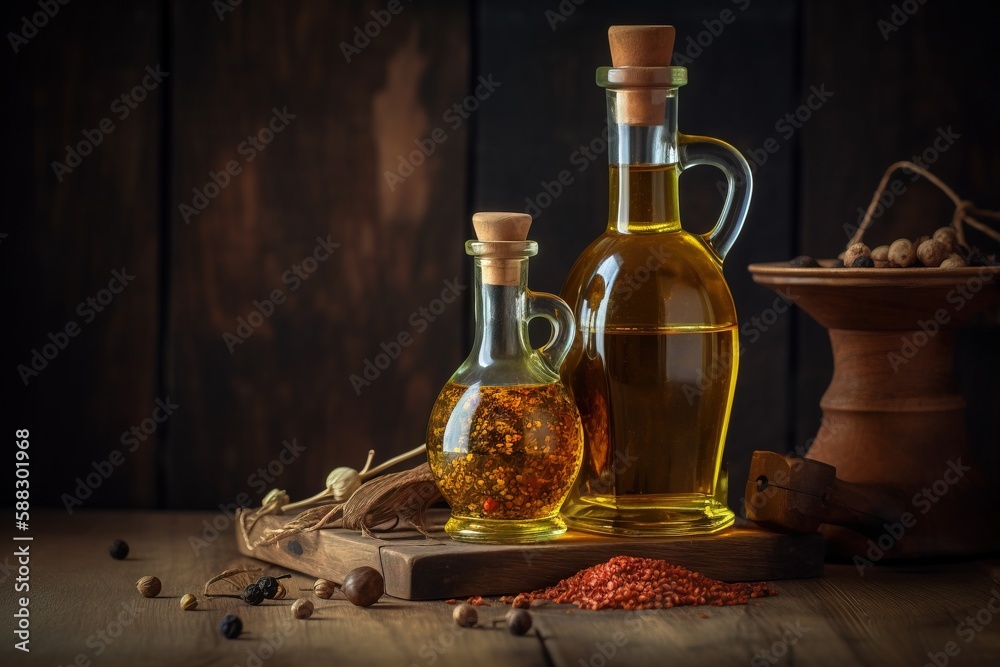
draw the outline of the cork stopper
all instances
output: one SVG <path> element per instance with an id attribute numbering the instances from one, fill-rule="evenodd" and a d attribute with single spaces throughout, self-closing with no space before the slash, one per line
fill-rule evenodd
<path id="1" fill-rule="evenodd" d="M 675 28 L 668 25 L 633 25 L 629 26 L 611 26 L 608 32 L 613 68 L 666 68 L 670 66 L 675 38 Z M 617 101 L 617 122 L 633 125 L 648 126 L 663 124 L 665 112 L 665 98 L 661 89 L 619 90 Z"/>
<path id="2" fill-rule="evenodd" d="M 520 284 L 520 260 L 526 257 L 525 244 L 532 219 L 530 215 L 522 213 L 500 212 L 478 212 L 473 215 L 473 224 L 479 241 L 484 243 L 484 251 L 480 252 L 483 282 L 487 284 L 511 286 Z"/>

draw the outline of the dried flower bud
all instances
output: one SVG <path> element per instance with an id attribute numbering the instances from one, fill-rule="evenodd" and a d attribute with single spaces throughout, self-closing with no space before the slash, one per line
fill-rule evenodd
<path id="1" fill-rule="evenodd" d="M 327 488 L 332 492 L 334 502 L 341 502 L 346 500 L 351 497 L 356 490 L 360 487 L 362 482 L 360 473 L 356 470 L 346 467 L 338 467 L 329 473 L 326 482 Z"/>
<path id="2" fill-rule="evenodd" d="M 949 255 L 949 249 L 943 244 L 933 239 L 929 239 L 921 244 L 917 249 L 917 256 L 921 263 L 929 267 L 938 267 Z"/>
<path id="3" fill-rule="evenodd" d="M 161 590 L 161 583 L 159 579 L 153 576 L 145 576 L 136 581 L 136 588 L 143 596 L 149 598 L 156 597 Z"/>
<path id="4" fill-rule="evenodd" d="M 863 256 L 868 257 L 871 253 L 869 248 L 863 243 L 855 243 L 848 247 L 844 254 L 843 261 L 845 267 L 851 267 L 856 259 Z"/>
<path id="5" fill-rule="evenodd" d="M 892 267 L 903 268 L 911 266 L 914 262 L 916 258 L 915 249 L 912 243 L 907 239 L 900 238 L 893 242 L 889 248 L 888 259 Z"/>
<path id="6" fill-rule="evenodd" d="M 330 599 L 335 593 L 337 589 L 337 584 L 331 581 L 324 579 L 317 579 L 313 587 L 313 591 L 318 598 L 325 599 Z"/>
<path id="7" fill-rule="evenodd" d="M 472 605 L 463 602 L 456 606 L 453 612 L 453 619 L 456 624 L 462 627 L 473 627 L 478 621 L 478 612 Z"/>
<path id="8" fill-rule="evenodd" d="M 952 254 L 940 264 L 940 268 L 948 269 L 965 267 L 967 265 L 964 259 L 960 256 L 956 254 Z"/>
<path id="9" fill-rule="evenodd" d="M 870 256 L 876 268 L 887 268 L 890 264 L 888 259 L 889 251 L 889 245 L 883 245 L 872 249 Z"/>
<path id="10" fill-rule="evenodd" d="M 197 609 L 198 601 L 197 597 L 191 594 L 185 594 L 180 600 L 180 606 L 182 610 L 187 611 Z"/>
<path id="11" fill-rule="evenodd" d="M 942 227 L 935 231 L 932 237 L 933 239 L 946 246 L 951 253 L 955 250 L 957 243 L 957 234 L 955 229 L 951 227 Z"/>
<path id="12" fill-rule="evenodd" d="M 313 614 L 314 606 L 310 600 L 303 598 L 297 600 L 291 607 L 293 615 L 297 619 L 307 619 Z"/>
<path id="13" fill-rule="evenodd" d="M 271 489 L 264 497 L 261 505 L 265 507 L 272 504 L 276 504 L 282 506 L 290 503 L 290 498 L 285 490 L 277 489 Z"/>

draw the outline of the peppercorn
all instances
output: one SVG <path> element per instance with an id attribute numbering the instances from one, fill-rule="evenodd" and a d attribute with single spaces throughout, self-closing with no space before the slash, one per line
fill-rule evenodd
<path id="1" fill-rule="evenodd" d="M 916 258 L 915 246 L 907 239 L 898 239 L 889 246 L 888 259 L 891 267 L 904 268 L 911 266 L 914 262 Z"/>
<path id="2" fill-rule="evenodd" d="M 283 597 L 283 587 L 278 581 L 292 576 L 287 574 L 279 577 L 275 577 L 264 575 L 258 578 L 256 585 L 261 588 L 266 599 L 273 599 Z"/>
<path id="3" fill-rule="evenodd" d="M 508 630 L 511 634 L 520 636 L 526 634 L 531 628 L 533 623 L 531 614 L 527 611 L 523 609 L 512 608 L 505 616 Z"/>
<path id="4" fill-rule="evenodd" d="M 938 267 L 948 256 L 950 251 L 945 245 L 938 241 L 933 239 L 929 239 L 918 245 L 916 253 L 918 258 L 925 266 L 932 267 Z"/>
<path id="5" fill-rule="evenodd" d="M 851 268 L 874 268 L 875 264 L 874 260 L 869 256 L 858 256 L 851 265 Z"/>
<path id="6" fill-rule="evenodd" d="M 317 579 L 313 587 L 313 591 L 318 598 L 325 599 L 330 599 L 335 593 L 338 587 L 337 583 L 324 579 Z"/>
<path id="7" fill-rule="evenodd" d="M 342 586 L 342 590 L 346 598 L 353 604 L 357 606 L 368 607 L 378 601 L 384 592 L 384 580 L 382 574 L 376 569 L 367 566 L 363 566 L 351 570 L 346 576 Z"/>
<path id="8" fill-rule="evenodd" d="M 185 611 L 197 609 L 198 601 L 195 595 L 189 594 L 185 594 L 180 600 L 180 605 L 181 609 Z"/>
<path id="9" fill-rule="evenodd" d="M 109 552 L 112 558 L 119 560 L 123 560 L 128 556 L 129 550 L 129 545 L 124 541 L 116 538 L 109 548 Z"/>
<path id="10" fill-rule="evenodd" d="M 161 583 L 159 579 L 153 576 L 143 576 L 136 583 L 136 588 L 144 597 L 151 598 L 156 597 L 161 590 Z"/>
<path id="11" fill-rule="evenodd" d="M 473 627 L 478 621 L 478 612 L 473 606 L 466 603 L 462 603 L 457 605 L 453 612 L 453 619 L 456 624 L 462 627 Z"/>
<path id="12" fill-rule="evenodd" d="M 258 584 L 255 583 L 247 585 L 240 597 L 248 604 L 255 606 L 261 604 L 266 597 L 263 589 Z"/>
<path id="13" fill-rule="evenodd" d="M 874 263 L 875 268 L 888 268 L 890 265 L 888 258 L 889 250 L 889 245 L 883 245 L 872 249 L 870 256 Z"/>
<path id="14" fill-rule="evenodd" d="M 292 606 L 292 612 L 296 619 L 307 619 L 313 614 L 314 606 L 310 600 L 303 598 L 297 600 Z"/>
<path id="15" fill-rule="evenodd" d="M 238 616 L 231 614 L 226 614 L 220 621 L 218 627 L 220 633 L 228 639 L 236 639 L 242 633 L 242 621 Z"/>
<path id="16" fill-rule="evenodd" d="M 955 229 L 951 227 L 942 227 L 935 231 L 932 238 L 943 244 L 950 252 L 955 250 L 957 243 L 957 234 Z"/>
<path id="17" fill-rule="evenodd" d="M 862 256 L 866 257 L 870 256 L 870 250 L 866 244 L 858 242 L 860 243 L 855 243 L 848 247 L 843 256 L 843 262 L 845 267 L 852 267 L 856 259 Z"/>
<path id="18" fill-rule="evenodd" d="M 813 258 L 805 255 L 801 255 L 789 261 L 790 266 L 797 268 L 818 268 L 819 266 L 818 262 Z"/>

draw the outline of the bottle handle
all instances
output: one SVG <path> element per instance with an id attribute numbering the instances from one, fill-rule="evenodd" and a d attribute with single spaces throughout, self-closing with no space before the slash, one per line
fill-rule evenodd
<path id="1" fill-rule="evenodd" d="M 547 343 L 537 350 L 557 374 L 569 352 L 576 332 L 575 316 L 572 310 L 564 300 L 552 294 L 531 292 L 527 292 L 527 317 L 529 321 L 536 317 L 543 317 L 552 325 L 552 333 Z"/>
<path id="2" fill-rule="evenodd" d="M 703 164 L 717 167 L 724 173 L 727 181 L 727 189 L 726 198 L 718 221 L 710 232 L 702 236 L 714 250 L 720 261 L 724 260 L 741 231 L 748 212 L 752 189 L 752 175 L 749 165 L 745 159 L 736 149 L 726 142 L 708 137 L 682 134 L 678 136 L 679 152 L 679 164 L 682 172 L 689 167 Z"/>

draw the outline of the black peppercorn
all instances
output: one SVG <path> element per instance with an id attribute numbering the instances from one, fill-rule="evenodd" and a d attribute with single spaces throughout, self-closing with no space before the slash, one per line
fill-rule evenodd
<path id="1" fill-rule="evenodd" d="M 279 584 L 276 578 L 267 575 L 261 577 L 256 581 L 256 586 L 261 589 L 266 599 L 273 599 L 279 590 Z"/>
<path id="2" fill-rule="evenodd" d="M 875 264 L 870 256 L 861 256 L 856 258 L 853 262 L 851 266 L 853 268 L 874 268 Z"/>
<path id="3" fill-rule="evenodd" d="M 129 545 L 124 541 L 116 538 L 109 548 L 109 552 L 112 558 L 119 560 L 123 560 L 128 556 L 129 550 Z"/>
<path id="4" fill-rule="evenodd" d="M 265 592 L 258 584 L 254 583 L 247 586 L 244 590 L 241 596 L 245 603 L 255 606 L 261 604 L 266 597 Z"/>
<path id="5" fill-rule="evenodd" d="M 793 267 L 800 268 L 813 268 L 820 267 L 818 263 L 813 257 L 802 255 L 790 260 L 789 264 Z"/>
<path id="6" fill-rule="evenodd" d="M 220 620 L 218 628 L 220 633 L 228 639 L 235 639 L 242 633 L 242 622 L 240 618 L 232 614 L 227 614 Z"/>
<path id="7" fill-rule="evenodd" d="M 514 635 L 525 635 L 531 628 L 533 623 L 531 615 L 529 612 L 523 609 L 514 608 L 507 612 L 506 617 L 507 627 L 509 632 Z"/>

